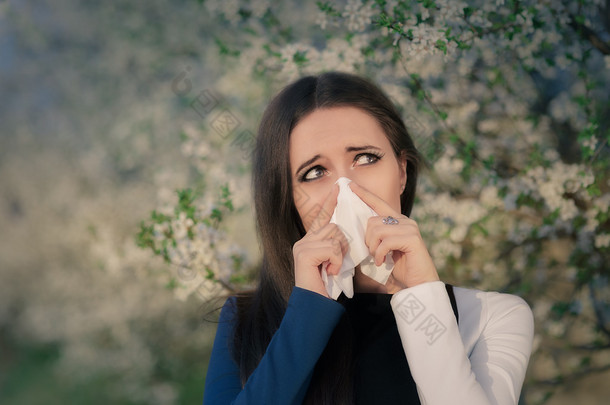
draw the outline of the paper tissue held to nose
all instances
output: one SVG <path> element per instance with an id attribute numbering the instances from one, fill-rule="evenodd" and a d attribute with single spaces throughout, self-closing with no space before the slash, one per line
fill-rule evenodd
<path id="1" fill-rule="evenodd" d="M 365 243 L 365 234 L 368 218 L 378 215 L 356 195 L 349 187 L 351 180 L 345 177 L 341 177 L 336 181 L 340 188 L 337 200 L 337 204 L 330 222 L 338 225 L 345 235 L 349 244 L 348 250 L 343 259 L 342 265 L 338 275 L 327 275 L 326 270 L 326 265 L 322 268 L 322 278 L 330 297 L 336 300 L 343 290 L 348 299 L 353 297 L 353 277 L 355 273 L 355 267 L 359 264 L 363 274 L 382 284 L 386 283 L 394 266 L 391 251 L 386 255 L 385 262 L 380 266 L 375 266 L 374 257 L 370 256 L 368 248 Z"/>

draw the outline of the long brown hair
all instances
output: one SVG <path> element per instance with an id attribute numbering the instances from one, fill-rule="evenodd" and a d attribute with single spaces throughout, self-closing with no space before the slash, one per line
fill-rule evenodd
<path id="1" fill-rule="evenodd" d="M 414 201 L 418 170 L 418 153 L 395 106 L 379 88 L 364 78 L 345 73 L 329 72 L 316 76 L 304 77 L 284 88 L 269 104 L 260 123 L 253 160 L 253 187 L 257 229 L 263 252 L 258 286 L 253 292 L 241 294 L 237 298 L 238 310 L 233 342 L 233 355 L 240 368 L 240 375 L 243 384 L 259 363 L 273 335 L 278 328 L 284 314 L 289 296 L 294 286 L 292 246 L 306 234 L 294 202 L 289 157 L 290 134 L 299 121 L 316 109 L 346 106 L 359 108 L 376 119 L 383 129 L 397 157 L 406 156 L 407 184 L 401 196 L 401 212 L 406 215 L 410 214 Z M 349 339 L 349 324 L 343 318 L 336 328 L 314 371 L 305 403 L 328 404 L 352 403 L 351 370 L 351 345 L 343 343 Z"/>

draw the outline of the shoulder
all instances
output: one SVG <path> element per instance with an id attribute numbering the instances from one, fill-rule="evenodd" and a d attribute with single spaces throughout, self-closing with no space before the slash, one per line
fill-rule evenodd
<path id="1" fill-rule="evenodd" d="M 534 324 L 532 310 L 522 297 L 510 294 L 457 287 L 453 287 L 459 314 L 459 329 L 466 346 L 473 345 L 483 336 L 487 338 L 496 335 L 510 333 L 519 334 L 528 339 L 533 337 Z"/>
<path id="2" fill-rule="evenodd" d="M 345 309 L 341 304 L 336 301 L 311 291 L 297 287 L 294 287 L 289 297 L 285 310 L 284 316 L 288 315 L 288 318 L 304 316 L 329 317 L 333 319 L 339 314 L 343 313 Z M 222 324 L 234 324 L 244 316 L 248 317 L 251 313 L 253 302 L 253 298 L 251 294 L 243 294 L 245 295 L 231 296 L 227 298 L 221 310 L 219 321 Z"/>
<path id="3" fill-rule="evenodd" d="M 460 287 L 454 287 L 454 292 L 458 306 L 458 309 L 462 309 L 468 313 L 475 312 L 479 312 L 486 318 L 494 318 L 516 312 L 523 316 L 531 313 L 530 307 L 523 298 L 515 295 L 490 291 L 485 291 Z"/>
<path id="4" fill-rule="evenodd" d="M 238 310 L 237 297 L 233 296 L 229 296 L 225 301 L 221 309 L 220 310 L 220 314 L 218 320 L 218 329 L 217 334 L 224 334 L 228 336 L 233 330 L 233 328 L 237 321 L 238 314 Z"/>
<path id="5" fill-rule="evenodd" d="M 242 320 L 244 316 L 251 304 L 252 298 L 251 294 L 247 293 L 242 294 L 238 293 L 238 294 L 227 297 L 224 303 L 220 309 L 220 314 L 218 320 L 218 329 L 224 329 L 227 333 L 231 333 L 234 331 L 234 327 Z"/>

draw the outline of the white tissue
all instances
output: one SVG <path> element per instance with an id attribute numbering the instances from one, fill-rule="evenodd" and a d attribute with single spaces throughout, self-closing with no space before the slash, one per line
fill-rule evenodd
<path id="1" fill-rule="evenodd" d="M 338 225 L 345 235 L 349 244 L 349 248 L 343 259 L 342 265 L 338 275 L 327 275 L 325 265 L 322 272 L 322 278 L 330 297 L 336 300 L 343 290 L 348 299 L 353 297 L 353 277 L 355 273 L 355 268 L 359 263 L 363 273 L 381 284 L 385 284 L 394 266 L 391 251 L 387 255 L 385 261 L 381 266 L 375 266 L 374 257 L 370 256 L 368 248 L 365 243 L 365 236 L 366 226 L 369 218 L 378 215 L 358 197 L 349 187 L 351 180 L 345 177 L 341 177 L 336 182 L 340 187 L 336 207 L 330 222 Z"/>

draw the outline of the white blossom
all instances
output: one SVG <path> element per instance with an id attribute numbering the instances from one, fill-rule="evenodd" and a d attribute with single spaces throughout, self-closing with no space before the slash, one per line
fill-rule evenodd
<path id="1" fill-rule="evenodd" d="M 323 30 L 325 30 L 329 22 L 329 18 L 327 14 L 323 11 L 319 11 L 316 18 L 315 23 Z"/>
<path id="2" fill-rule="evenodd" d="M 453 158 L 445 154 L 441 158 L 437 160 L 434 166 L 434 171 L 441 179 L 449 184 L 461 184 L 460 177 L 461 172 L 465 165 L 464 161 L 458 158 Z"/>
<path id="3" fill-rule="evenodd" d="M 480 195 L 481 203 L 485 206 L 491 208 L 503 208 L 503 202 L 500 198 L 498 194 L 498 189 L 494 186 L 489 186 L 482 189 Z"/>
<path id="4" fill-rule="evenodd" d="M 598 248 L 606 248 L 610 247 L 610 233 L 606 233 L 602 234 L 599 234 L 595 236 L 595 246 Z"/>
<path id="5" fill-rule="evenodd" d="M 209 119 L 195 114 L 190 103 L 205 88 L 224 97 L 222 108 L 228 108 L 240 121 L 239 131 L 254 131 L 268 96 L 301 75 L 337 70 L 366 74 L 383 87 L 403 113 L 406 125 L 433 171 L 421 170 L 413 214 L 441 276 L 450 275 L 463 284 L 485 289 L 522 288 L 513 281 L 526 279 L 532 290 L 519 290 L 533 307 L 537 327 L 529 382 L 569 374 L 579 361 L 565 346 L 590 344 L 600 338 L 588 289 L 577 290 L 589 271 L 604 268 L 610 243 L 605 220 L 610 204 L 608 175 L 557 142 L 572 140 L 592 123 L 581 103 L 597 115 L 600 100 L 607 94 L 609 61 L 570 28 L 572 15 L 583 15 L 586 26 L 602 33 L 595 2 L 526 1 L 513 22 L 503 26 L 513 11 L 503 0 L 471 2 L 439 0 L 430 9 L 415 1 L 404 21 L 397 21 L 400 33 L 371 24 L 378 9 L 395 18 L 396 0 L 388 1 L 382 8 L 376 1 L 331 2 L 341 16 L 321 14 L 314 2 L 277 4 L 267 0 L 211 0 L 170 10 L 151 0 L 145 6 L 165 18 L 163 25 L 146 26 L 143 14 L 126 16 L 120 23 L 135 35 L 127 43 L 122 30 L 96 28 L 87 15 L 61 1 L 52 6 L 62 12 L 65 33 L 85 41 L 100 37 L 96 69 L 66 47 L 64 59 L 73 61 L 52 78 L 63 101 L 46 106 L 32 119 L 29 103 L 34 101 L 31 77 L 45 78 L 37 64 L 27 63 L 12 72 L 17 91 L 8 91 L 12 112 L 1 116 L 9 141 L 0 168 L 2 182 L 0 227 L 11 231 L 0 244 L 5 282 L 0 285 L 0 322 L 20 339 L 60 343 L 61 357 L 53 371 L 79 376 L 98 371 L 122 375 L 121 388 L 133 402 L 159 404 L 176 402 L 179 389 L 153 375 L 159 353 L 136 325 L 154 325 L 157 333 L 178 332 L 196 347 L 207 344 L 186 327 L 185 314 L 195 301 L 216 296 L 236 273 L 235 260 L 250 252 L 255 263 L 259 254 L 251 214 L 249 145 L 214 133 Z M 171 264 L 132 243 L 135 222 L 154 209 L 162 216 L 149 221 L 153 246 L 168 254 Z M 27 13 L 4 25 L 19 28 L 12 34 L 38 54 L 45 52 L 46 24 L 33 37 Z M 204 222 L 218 207 L 218 186 L 228 184 L 235 207 L 217 227 Z M 102 106 L 94 90 L 106 81 L 83 81 L 82 77 L 97 77 L 100 70 L 115 78 L 120 92 Z M 194 216 L 181 211 L 176 190 L 204 185 L 204 195 L 193 202 Z M 581 141 L 581 147 L 597 151 L 595 163 L 608 158 L 599 129 Z M 454 135 L 471 144 L 476 154 L 468 164 L 450 140 Z M 574 299 L 576 316 L 555 319 L 555 303 Z M 192 90 L 177 91 L 166 78 L 187 70 Z M 261 17 L 269 10 L 294 36 L 282 36 Z M 40 148 L 37 127 L 53 116 L 52 133 Z M 589 285 L 606 301 L 607 281 L 595 276 Z M 240 55 L 219 57 L 216 36 Z M 586 257 L 586 270 L 572 263 L 574 252 Z M 449 27 L 452 36 L 472 49 L 461 49 L 444 35 Z M 606 368 L 605 357 L 594 353 L 592 362 Z M 101 3 L 98 15 L 115 11 L 110 4 Z M 213 35 L 202 37 L 184 34 L 202 29 Z M 0 15 L 6 17 L 13 6 L 0 6 Z M 152 80 L 145 68 L 153 66 L 157 80 Z M 473 10 L 468 19 L 462 14 L 466 4 Z M 526 402 L 537 389 L 529 383 Z M 146 88 L 146 102 L 142 102 L 142 88 Z M 442 121 L 437 110 L 449 115 Z M 82 28 L 69 27 L 76 20 Z M 523 65 L 537 73 L 524 72 Z"/>
<path id="6" fill-rule="evenodd" d="M 365 30 L 369 24 L 370 25 L 372 16 L 375 14 L 370 4 L 365 4 L 360 0 L 348 0 L 343 12 L 342 15 L 347 21 L 347 29 L 352 32 L 359 32 Z"/>
<path id="7" fill-rule="evenodd" d="M 235 24 L 239 21 L 240 17 L 238 12 L 240 7 L 240 0 L 206 0 L 204 3 L 205 8 L 211 15 L 220 14 L 224 15 L 225 18 L 232 23 Z"/>
<path id="8" fill-rule="evenodd" d="M 583 146 L 591 150 L 595 150 L 596 147 L 598 143 L 598 139 L 594 136 L 584 140 L 582 143 Z"/>

